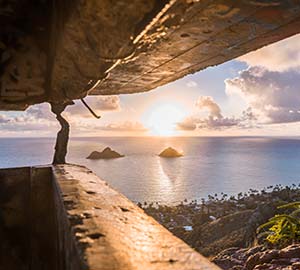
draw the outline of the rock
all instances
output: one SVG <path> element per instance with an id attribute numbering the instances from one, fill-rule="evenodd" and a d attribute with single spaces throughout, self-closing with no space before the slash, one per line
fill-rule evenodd
<path id="1" fill-rule="evenodd" d="M 246 262 L 246 268 L 247 270 L 258 269 L 269 269 L 267 268 L 262 268 L 266 265 L 263 264 L 267 264 L 270 263 L 273 259 L 278 258 L 279 252 L 278 250 L 268 250 L 266 251 L 257 253 L 249 257 Z M 265 265 L 260 267 L 263 267 L 261 268 L 257 268 L 256 265 Z"/>
<path id="2" fill-rule="evenodd" d="M 291 245 L 281 250 L 279 254 L 279 257 L 284 258 L 299 258 L 300 256 L 300 246 L 298 245 Z"/>
<path id="3" fill-rule="evenodd" d="M 286 258 L 280 258 L 278 259 L 273 259 L 271 262 L 271 264 L 276 265 L 289 265 L 290 263 L 290 259 Z"/>
<path id="4" fill-rule="evenodd" d="M 234 266 L 230 269 L 233 270 L 244 270 L 244 267 L 240 265 L 235 265 L 237 266 Z"/>
<path id="5" fill-rule="evenodd" d="M 159 154 L 160 158 L 161 157 L 171 158 L 180 157 L 184 155 L 180 152 L 179 152 L 173 148 L 172 147 L 168 147 Z"/>
<path id="6" fill-rule="evenodd" d="M 251 270 L 258 264 L 259 264 L 260 255 L 261 254 L 257 253 L 252 255 L 247 259 L 245 266 L 245 269 L 247 270 Z"/>
<path id="7" fill-rule="evenodd" d="M 216 259 L 219 257 L 219 258 L 224 257 L 232 256 L 234 254 L 241 249 L 238 247 L 230 247 L 232 248 L 228 248 L 222 251 L 216 256 L 213 258 Z"/>
<path id="8" fill-rule="evenodd" d="M 272 266 L 273 265 L 266 263 L 262 263 L 264 264 L 256 265 L 254 269 L 255 270 L 270 270 Z"/>
<path id="9" fill-rule="evenodd" d="M 229 270 L 236 266 L 242 266 L 242 262 L 236 259 L 232 258 L 228 257 L 230 258 L 225 258 L 217 259 L 213 260 L 214 263 L 224 270 Z"/>
<path id="10" fill-rule="evenodd" d="M 238 258 L 234 256 L 235 252 L 239 250 L 239 248 L 237 247 L 233 247 L 222 251 L 216 256 L 212 259 L 212 263 L 213 262 L 217 265 L 224 270 L 231 269 L 234 267 L 238 266 L 242 266 L 242 261 L 238 259 Z"/>
<path id="11" fill-rule="evenodd" d="M 281 250 L 273 249 L 268 249 L 263 246 L 257 246 L 250 248 L 229 248 L 221 252 L 211 260 L 219 266 L 224 270 L 232 270 L 236 269 L 243 270 L 300 270 L 300 259 L 299 253 L 300 245 L 296 244 L 287 247 Z"/>
<path id="12" fill-rule="evenodd" d="M 123 157 L 125 156 L 120 154 L 119 153 L 111 149 L 110 147 L 106 147 L 102 152 L 94 151 L 86 158 L 89 159 L 111 159 Z"/>
<path id="13" fill-rule="evenodd" d="M 297 270 L 300 269 L 300 262 L 296 262 L 292 264 L 292 268 L 293 270 Z"/>
<path id="14" fill-rule="evenodd" d="M 273 259 L 278 258 L 279 252 L 278 250 L 269 250 L 262 252 L 260 255 L 260 260 L 259 258 L 260 263 L 268 263 L 272 261 Z"/>
<path id="15" fill-rule="evenodd" d="M 249 270 L 260 270 L 264 269 L 269 270 L 289 270 L 300 269 L 300 262 L 299 255 L 300 245 L 292 245 L 281 250 L 273 249 L 262 251 L 261 246 L 249 249 L 245 253 L 245 259 L 250 254 L 256 251 L 256 253 L 252 254 L 245 262 L 241 258 L 242 263 L 237 264 L 246 264 L 244 269 Z M 230 259 L 235 257 L 235 254 L 233 254 L 228 258 Z"/>
<path id="16" fill-rule="evenodd" d="M 245 255 L 247 258 L 250 257 L 250 256 L 262 251 L 263 251 L 264 247 L 263 245 L 260 245 L 253 247 L 249 249 L 245 252 Z"/>

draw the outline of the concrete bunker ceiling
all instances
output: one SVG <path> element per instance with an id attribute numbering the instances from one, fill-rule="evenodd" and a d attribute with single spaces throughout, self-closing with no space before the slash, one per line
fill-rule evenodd
<path id="1" fill-rule="evenodd" d="M 37 0 L 9 0 L 0 2 L 0 110 L 24 110 L 30 105 L 45 102 L 65 104 L 88 95 L 104 95 L 132 93 L 147 91 L 208 67 L 219 64 L 261 47 L 280 40 L 300 32 L 300 1 L 296 0 L 244 0 L 240 1 L 230 0 L 172 0 L 168 1 L 154 0 L 122 0 L 118 1 L 102 0 L 71 1 Z"/>

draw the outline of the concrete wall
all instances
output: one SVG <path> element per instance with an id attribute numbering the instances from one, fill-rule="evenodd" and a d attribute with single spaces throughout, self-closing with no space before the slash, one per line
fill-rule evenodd
<path id="1" fill-rule="evenodd" d="M 30 253 L 30 210 L 29 206 L 30 196 L 30 168 L 18 168 L 12 169 L 0 170 L 0 244 L 1 242 L 0 251 L 0 269 L 29 269 L 30 259 L 29 257 Z"/>
<path id="2" fill-rule="evenodd" d="M 54 176 L 59 186 L 67 215 L 69 225 L 65 224 L 64 228 L 69 228 L 71 232 L 76 238 L 75 245 L 84 268 L 95 270 L 205 270 L 218 270 L 219 268 L 195 251 L 182 241 L 173 235 L 166 229 L 159 224 L 152 218 L 146 215 L 143 210 L 138 207 L 123 195 L 114 190 L 105 182 L 100 179 L 88 169 L 82 166 L 74 165 L 60 165 L 54 167 Z"/>
<path id="3" fill-rule="evenodd" d="M 79 267 L 77 256 L 73 256 L 71 247 L 70 234 L 65 229 L 66 218 L 60 195 L 53 180 L 51 167 L 39 167 L 27 168 L 0 169 L 0 269 L 11 270 L 36 270 L 49 270 L 82 269 L 78 267 L 69 267 L 71 263 L 75 261 Z"/>
<path id="4" fill-rule="evenodd" d="M 43 167 L 0 169 L 0 269 L 11 270 L 144 270 L 217 270 L 220 269 L 191 248 L 160 225 L 124 196 L 111 188 L 85 167 L 74 165 L 61 165 L 53 167 Z"/>

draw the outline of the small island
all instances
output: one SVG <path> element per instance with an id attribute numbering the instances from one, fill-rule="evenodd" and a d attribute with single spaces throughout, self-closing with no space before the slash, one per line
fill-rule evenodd
<path id="1" fill-rule="evenodd" d="M 181 152 L 179 152 L 175 149 L 171 147 L 168 147 L 159 154 L 160 157 L 171 158 L 179 157 L 183 156 L 183 153 Z"/>
<path id="2" fill-rule="evenodd" d="M 124 157 L 124 155 L 122 155 L 117 152 L 113 150 L 109 147 L 106 147 L 102 152 L 94 151 L 86 158 L 89 159 L 113 159 L 117 158 Z"/>

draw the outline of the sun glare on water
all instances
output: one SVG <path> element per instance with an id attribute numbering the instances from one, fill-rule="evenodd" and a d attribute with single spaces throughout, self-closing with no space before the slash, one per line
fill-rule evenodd
<path id="1" fill-rule="evenodd" d="M 176 125 L 179 122 L 183 119 L 185 115 L 184 111 L 182 107 L 174 103 L 165 103 L 161 104 L 158 104 L 153 107 L 147 112 L 147 116 L 145 120 L 145 124 L 150 131 L 150 135 L 161 136 L 169 136 L 176 135 L 177 132 Z"/>

